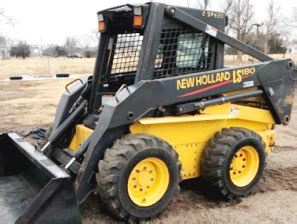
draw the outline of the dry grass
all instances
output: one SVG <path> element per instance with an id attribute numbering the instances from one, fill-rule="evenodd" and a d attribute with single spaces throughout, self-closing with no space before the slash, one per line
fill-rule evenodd
<path id="1" fill-rule="evenodd" d="M 95 62 L 95 58 L 84 58 L 82 59 L 78 58 L 74 59 L 64 58 L 49 58 L 44 57 L 40 58 L 29 58 L 24 60 L 22 59 L 14 59 L 0 60 L 0 79 L 7 78 L 10 76 L 23 75 L 43 76 L 52 74 L 61 73 L 61 72 L 76 75 L 92 74 Z M 226 55 L 225 58 L 225 66 L 236 66 L 257 63 L 258 61 L 246 55 L 243 55 L 243 62 L 238 63 L 235 55 Z M 276 59 L 281 59 L 290 57 L 289 55 L 283 56 L 282 54 L 270 55 Z M 297 55 L 293 55 L 292 58 L 297 63 Z"/>
<path id="2" fill-rule="evenodd" d="M 89 74 L 93 72 L 95 60 L 94 58 L 73 59 L 65 58 L 48 58 L 44 57 L 42 58 L 29 58 L 24 60 L 22 59 L 14 59 L 0 60 L 0 78 L 6 78 L 10 76 L 17 75 L 24 75 L 24 74 L 37 76 L 41 76 L 59 73 L 61 72 L 66 73 L 77 75 Z"/>
<path id="3" fill-rule="evenodd" d="M 57 80 L 29 81 L 24 82 L 20 81 L 8 82 L 0 82 L 0 114 L 1 120 L 0 133 L 6 131 L 14 131 L 18 132 L 19 127 L 28 127 L 31 129 L 35 127 L 42 127 L 47 126 L 53 122 L 54 117 L 57 105 L 62 94 L 65 89 L 64 86 L 70 81 L 67 79 Z"/>

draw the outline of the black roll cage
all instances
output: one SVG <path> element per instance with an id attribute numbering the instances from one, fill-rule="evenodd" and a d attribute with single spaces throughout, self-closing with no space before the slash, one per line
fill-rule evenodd
<path id="1" fill-rule="evenodd" d="M 227 23 L 227 18 L 223 13 L 221 18 L 208 17 L 204 16 L 206 11 L 194 9 L 179 7 L 174 8 L 178 13 L 174 16 L 171 14 L 168 6 L 164 4 L 156 3 L 147 3 L 142 5 L 136 5 L 145 8 L 145 24 L 143 30 L 139 30 L 143 35 L 142 50 L 140 55 L 137 69 L 134 81 L 135 84 L 142 80 L 152 80 L 153 78 L 155 60 L 158 53 L 159 46 L 163 25 L 173 19 L 178 22 L 183 26 L 188 26 L 205 33 L 205 29 L 200 29 L 193 25 L 196 20 L 206 24 L 210 24 L 217 30 L 219 30 L 222 34 Z M 105 32 L 101 34 L 93 77 L 92 89 L 93 89 L 90 100 L 89 108 L 94 114 L 102 102 L 100 95 L 102 95 L 105 91 L 100 82 L 100 78 L 106 73 L 109 68 L 105 67 L 108 63 L 109 58 L 107 57 L 108 53 L 108 42 L 110 37 L 115 34 L 112 32 Z M 216 42 L 215 57 L 213 64 L 212 69 L 219 69 L 224 67 L 224 43 L 219 40 Z M 98 12 L 98 14 L 108 12 L 110 15 L 110 11 L 126 7 L 132 7 L 137 6 L 128 4 L 115 7 Z M 183 16 L 181 19 L 179 13 L 183 12 Z M 183 20 L 187 17 L 187 21 Z"/>

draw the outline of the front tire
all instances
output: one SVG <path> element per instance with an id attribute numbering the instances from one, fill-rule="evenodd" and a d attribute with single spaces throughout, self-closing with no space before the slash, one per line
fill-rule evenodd
<path id="1" fill-rule="evenodd" d="M 179 191 L 180 173 L 180 167 L 177 153 L 172 148 L 169 144 L 155 137 L 143 134 L 127 135 L 122 139 L 117 141 L 112 148 L 106 150 L 104 157 L 99 163 L 99 172 L 97 176 L 98 190 L 100 196 L 109 209 L 120 219 L 137 221 L 147 219 L 155 216 L 163 211 L 172 200 L 175 194 Z"/>
<path id="2" fill-rule="evenodd" d="M 242 128 L 230 128 L 228 129 L 224 129 L 220 132 L 216 133 L 214 137 L 209 142 L 202 156 L 201 166 L 202 176 L 206 183 L 208 189 L 213 193 L 224 198 L 230 199 L 238 197 L 245 196 L 250 193 L 257 184 L 262 176 L 264 170 L 266 157 L 265 150 L 265 144 L 260 136 L 256 133 L 250 130 Z"/>

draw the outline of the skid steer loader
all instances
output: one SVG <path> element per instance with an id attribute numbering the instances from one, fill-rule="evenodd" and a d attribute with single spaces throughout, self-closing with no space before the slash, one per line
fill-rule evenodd
<path id="1" fill-rule="evenodd" d="M 115 216 L 123 220 L 145 220 L 155 216 L 164 210 L 179 190 L 179 183 L 184 180 L 201 177 L 204 181 L 210 193 L 224 198 L 231 199 L 249 194 L 257 184 L 263 173 L 267 154 L 271 151 L 275 141 L 274 125 L 279 124 L 289 124 L 295 88 L 296 71 L 292 60 L 275 60 L 255 49 L 225 34 L 224 29 L 228 21 L 223 13 L 171 6 L 157 3 L 149 3 L 140 5 L 125 5 L 98 12 L 99 28 L 101 35 L 94 73 L 92 77 L 76 80 L 68 85 L 60 101 L 48 140 L 41 148 L 36 148 L 14 133 L 4 134 L 0 137 L 0 223 L 81 223 L 78 206 L 92 193 L 96 193 Z M 224 68 L 224 49 L 225 43 L 259 60 L 259 64 L 230 68 Z"/>

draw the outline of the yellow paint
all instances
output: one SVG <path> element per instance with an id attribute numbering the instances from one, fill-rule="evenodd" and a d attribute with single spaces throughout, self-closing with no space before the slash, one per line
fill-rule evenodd
<path id="1" fill-rule="evenodd" d="M 82 124 L 80 124 L 76 126 L 76 131 L 74 137 L 73 137 L 69 146 L 69 149 L 73 151 L 76 151 L 85 140 L 92 134 L 93 130 L 86 127 Z"/>
<path id="2" fill-rule="evenodd" d="M 270 152 L 275 140 L 274 121 L 269 111 L 261 109 L 244 106 L 236 105 L 227 102 L 226 104 L 209 107 L 200 114 L 194 115 L 189 115 L 173 116 L 154 118 L 145 118 L 141 119 L 136 123 L 130 126 L 131 133 L 142 133 L 157 136 L 172 145 L 179 155 L 182 165 L 182 170 L 181 172 L 183 180 L 200 176 L 200 161 L 202 153 L 207 143 L 213 136 L 216 132 L 220 131 L 224 128 L 237 127 L 245 128 L 256 132 L 261 135 L 266 145 L 266 151 Z"/>
<path id="3" fill-rule="evenodd" d="M 234 156 L 230 165 L 230 178 L 233 184 L 238 187 L 244 187 L 250 184 L 254 179 L 257 174 L 259 168 L 260 162 L 259 156 L 256 150 L 256 149 L 251 146 L 244 146 L 236 152 Z"/>
<path id="4" fill-rule="evenodd" d="M 170 175 L 167 167 L 165 163 L 161 160 L 157 158 L 153 157 L 149 157 L 137 163 L 131 172 L 129 176 L 128 183 L 127 188 L 128 186 L 128 194 L 132 202 L 139 206 L 145 207 L 154 205 L 156 203 L 163 197 L 166 192 L 168 188 Z"/>
<path id="5" fill-rule="evenodd" d="M 233 91 L 231 92 L 227 92 L 222 94 L 223 96 L 227 96 L 239 94 L 253 91 L 258 90 L 256 87 L 252 87 L 250 88 L 245 88 L 238 90 Z"/>
<path id="6" fill-rule="evenodd" d="M 271 152 L 273 147 L 275 144 L 276 134 L 275 130 L 271 129 L 272 130 L 263 131 L 259 131 L 258 133 L 262 138 L 265 143 L 266 147 L 266 151 L 269 152 Z M 273 128 L 272 126 L 271 128 Z"/>

